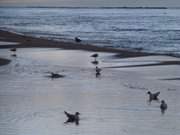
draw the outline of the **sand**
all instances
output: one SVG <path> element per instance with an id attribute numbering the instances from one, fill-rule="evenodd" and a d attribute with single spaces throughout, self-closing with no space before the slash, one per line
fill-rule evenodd
<path id="1" fill-rule="evenodd" d="M 8 40 L 4 37 L 4 41 L 20 43 L 16 53 L 18 57 L 12 57 L 9 48 L 13 47 L 5 45 L 0 50 L 0 57 L 11 60 L 11 63 L 0 67 L 0 121 L 0 133 L 3 135 L 70 135 L 74 134 L 79 135 L 97 135 L 101 134 L 106 135 L 141 135 L 139 134 L 148 135 L 179 135 L 180 131 L 179 122 L 180 103 L 179 92 L 180 84 L 178 79 L 180 75 L 179 70 L 179 58 L 167 56 L 143 54 L 137 55 L 142 57 L 135 57 L 136 51 L 133 55 L 126 51 L 116 50 L 108 48 L 104 50 L 104 48 L 83 50 L 83 48 L 77 49 L 65 47 L 61 48 L 59 43 L 51 48 L 47 45 L 38 44 L 41 39 L 32 39 L 39 41 L 35 44 L 26 42 L 22 44 L 13 33 Z M 150 105 L 147 101 L 149 96 L 145 93 L 149 90 L 155 92 L 160 91 L 160 100 L 163 99 L 168 103 L 168 109 L 164 115 L 160 113 L 159 102 L 153 101 Z M 71 124 L 65 125 L 66 117 L 63 112 L 65 110 L 72 113 L 78 111 L 81 113 L 80 118 L 80 125 Z M 94 60 L 90 56 L 99 50 L 99 65 L 102 69 L 102 73 L 100 77 L 96 78 L 95 71 L 95 66 L 91 62 Z M 49 72 L 59 73 L 66 76 L 64 78 L 52 79 L 48 77 Z M 122 54 L 122 58 L 116 57 L 118 53 Z M 10 40 L 11 36 L 15 36 L 14 40 Z M 43 38 L 41 43 L 45 42 Z M 125 59 L 125 53 L 127 57 Z"/>

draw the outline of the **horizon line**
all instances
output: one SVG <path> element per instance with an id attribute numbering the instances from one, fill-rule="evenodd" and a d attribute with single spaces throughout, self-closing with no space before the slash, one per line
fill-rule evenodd
<path id="1" fill-rule="evenodd" d="M 85 6 L 78 6 L 80 7 L 72 6 L 1 6 L 0 4 L 0 8 L 80 8 L 84 9 L 82 8 L 88 8 L 90 9 L 93 8 L 91 9 L 98 8 L 111 9 L 115 8 L 124 9 L 180 9 L 180 7 L 165 7 L 161 6 L 163 7 L 159 6 L 119 6 L 121 7 L 117 6 L 118 7 L 113 6 L 109 7 L 105 6 L 100 7 L 102 6 L 93 7 L 89 6 L 91 7 Z"/>

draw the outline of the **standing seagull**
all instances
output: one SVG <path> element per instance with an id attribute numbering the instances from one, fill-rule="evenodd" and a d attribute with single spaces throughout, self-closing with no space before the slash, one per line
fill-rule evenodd
<path id="1" fill-rule="evenodd" d="M 96 66 L 96 78 L 100 76 L 101 74 L 101 68 L 100 68 Z"/>
<path id="2" fill-rule="evenodd" d="M 97 65 L 99 64 L 99 61 L 95 60 L 91 62 L 92 64 Z"/>
<path id="3" fill-rule="evenodd" d="M 66 122 L 64 122 L 65 124 L 70 122 L 73 123 L 75 122 L 76 125 L 79 125 L 79 117 L 80 113 L 78 112 L 74 113 L 76 114 L 71 114 L 65 111 L 64 112 L 67 117 L 68 118 Z"/>
<path id="4" fill-rule="evenodd" d="M 95 58 L 95 62 L 96 60 L 96 59 L 99 55 L 96 53 L 90 56 Z"/>
<path id="5" fill-rule="evenodd" d="M 17 57 L 17 55 L 15 54 L 10 55 L 13 57 Z"/>
<path id="6" fill-rule="evenodd" d="M 16 52 L 16 48 L 11 48 L 10 51 L 15 52 Z"/>
<path id="7" fill-rule="evenodd" d="M 97 78 L 102 74 L 100 72 L 96 72 L 96 78 Z"/>
<path id="8" fill-rule="evenodd" d="M 162 99 L 160 107 L 162 115 L 163 114 L 164 114 L 167 109 L 168 106 L 167 105 L 165 101 L 163 100 Z"/>
<path id="9" fill-rule="evenodd" d="M 81 38 L 75 37 L 75 41 L 79 43 L 80 42 L 83 40 L 79 39 Z"/>
<path id="10" fill-rule="evenodd" d="M 102 69 L 96 66 L 96 72 L 101 72 Z"/>

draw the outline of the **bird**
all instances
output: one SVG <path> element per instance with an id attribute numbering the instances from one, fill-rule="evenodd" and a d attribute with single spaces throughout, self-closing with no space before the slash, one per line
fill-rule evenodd
<path id="1" fill-rule="evenodd" d="M 96 78 L 97 78 L 102 74 L 100 72 L 96 72 Z"/>
<path id="2" fill-rule="evenodd" d="M 164 114 L 168 107 L 165 101 L 163 100 L 162 99 L 160 107 L 162 115 L 163 114 Z"/>
<path id="3" fill-rule="evenodd" d="M 15 52 L 16 52 L 16 48 L 11 48 L 10 51 Z"/>
<path id="4" fill-rule="evenodd" d="M 152 93 L 149 91 L 146 93 L 149 94 L 149 102 L 151 102 L 153 100 L 157 100 L 158 101 L 159 100 L 158 97 L 160 93 L 161 92 Z"/>
<path id="5" fill-rule="evenodd" d="M 98 56 L 99 56 L 98 53 L 95 53 L 90 56 L 95 58 L 95 61 Z"/>
<path id="6" fill-rule="evenodd" d="M 83 40 L 79 39 L 81 38 L 75 37 L 75 41 L 79 43 L 80 42 Z"/>
<path id="7" fill-rule="evenodd" d="M 67 119 L 65 123 L 64 121 L 65 124 L 70 123 L 68 122 L 75 123 L 77 125 L 79 125 L 79 122 L 80 118 L 79 117 L 80 113 L 78 112 L 74 113 L 76 114 L 71 114 L 65 111 L 64 112 L 68 119 Z"/>
<path id="8" fill-rule="evenodd" d="M 10 55 L 13 57 L 17 57 L 17 55 L 15 54 Z"/>
<path id="9" fill-rule="evenodd" d="M 96 72 L 101 72 L 102 69 L 96 66 Z"/>
<path id="10" fill-rule="evenodd" d="M 99 64 L 99 61 L 95 60 L 91 62 L 92 64 L 97 65 Z"/>
<path id="11" fill-rule="evenodd" d="M 100 76 L 101 74 L 101 69 L 100 68 L 96 66 L 96 78 Z"/>
<path id="12" fill-rule="evenodd" d="M 50 76 L 49 77 L 53 79 L 56 78 L 63 78 L 65 76 L 57 73 L 51 72 L 50 71 Z"/>

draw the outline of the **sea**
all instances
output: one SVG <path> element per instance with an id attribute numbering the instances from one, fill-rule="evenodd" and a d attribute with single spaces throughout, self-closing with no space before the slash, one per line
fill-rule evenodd
<path id="1" fill-rule="evenodd" d="M 73 42 L 74 37 L 79 37 L 84 45 L 88 44 L 92 44 L 97 46 L 117 48 L 135 49 L 133 50 L 148 52 L 162 54 L 169 54 L 173 55 L 180 56 L 180 9 L 162 8 L 56 8 L 52 8 L 47 7 L 41 8 L 8 8 L 2 7 L 4 8 L 0 8 L 0 29 L 36 37 L 47 38 L 53 40 L 60 40 Z"/>

